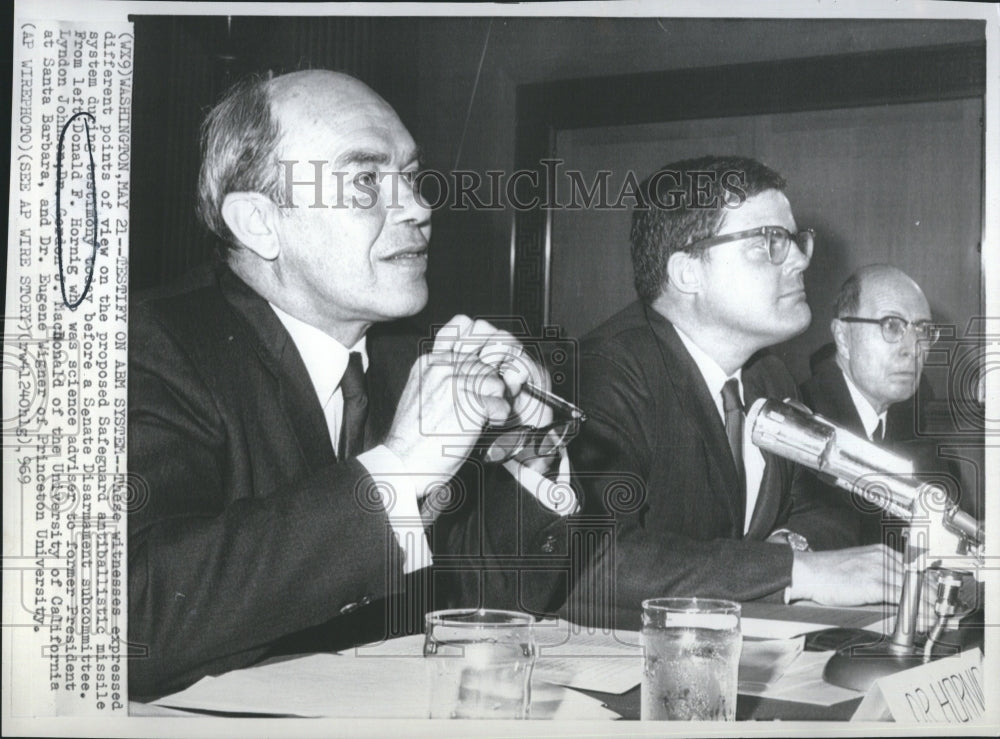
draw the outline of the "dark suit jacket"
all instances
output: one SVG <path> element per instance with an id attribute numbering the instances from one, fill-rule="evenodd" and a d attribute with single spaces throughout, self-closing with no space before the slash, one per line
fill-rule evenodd
<path id="1" fill-rule="evenodd" d="M 765 453 L 766 468 L 748 532 L 743 531 L 745 498 L 727 442 L 724 426 L 700 372 L 669 321 L 650 308 L 635 302 L 592 332 L 583 342 L 580 403 L 590 416 L 571 451 L 575 473 L 581 476 L 585 493 L 584 509 L 596 518 L 612 515 L 614 540 L 597 550 L 568 607 L 582 620 L 605 622 L 613 611 L 620 626 L 636 627 L 641 599 L 659 596 L 721 597 L 740 601 L 779 596 L 790 582 L 793 553 L 788 546 L 763 541 L 789 519 L 805 471 L 786 460 Z M 744 395 L 748 406 L 759 397 L 783 398 L 797 395 L 795 385 L 783 364 L 774 357 L 761 356 L 743 368 Z M 615 602 L 609 609 L 597 602 L 592 591 L 613 590 Z"/>
<path id="2" fill-rule="evenodd" d="M 129 466 L 134 493 L 129 510 L 129 634 L 134 650 L 146 653 L 130 662 L 130 694 L 146 696 L 173 691 L 203 676 L 245 666 L 273 654 L 338 648 L 422 629 L 422 613 L 432 607 L 489 606 L 545 611 L 553 606 L 552 578 L 521 571 L 523 562 L 553 559 L 552 569 L 566 569 L 561 555 L 564 523 L 516 485 L 505 470 L 468 463 L 451 485 L 458 495 L 454 506 L 436 521 L 431 535 L 436 567 L 403 577 L 402 555 L 365 467 L 355 459 L 337 461 L 308 373 L 289 335 L 266 302 L 225 268 L 201 270 L 178 289 L 132 304 L 130 327 Z M 385 438 L 417 350 L 418 337 L 387 326 L 369 332 L 369 410 L 366 449 Z"/>
<path id="3" fill-rule="evenodd" d="M 831 485 L 820 483 L 814 489 L 838 514 L 827 523 L 832 534 L 836 535 L 838 545 L 842 547 L 884 542 L 889 533 L 889 543 L 901 547 L 900 530 L 905 524 L 860 498 Z M 913 461 L 915 472 L 955 480 L 955 472 L 947 461 L 937 459 L 935 442 L 931 439 L 919 437 L 915 404 L 912 398 L 890 406 L 887 412 L 883 446 Z M 803 400 L 814 411 L 864 439 L 868 438 L 842 372 L 832 356 L 818 364 L 812 377 L 801 386 Z"/>

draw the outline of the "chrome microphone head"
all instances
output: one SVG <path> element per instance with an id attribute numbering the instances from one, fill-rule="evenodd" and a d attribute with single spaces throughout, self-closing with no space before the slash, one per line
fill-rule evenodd
<path id="1" fill-rule="evenodd" d="M 813 469 L 820 469 L 820 463 L 835 435 L 835 427 L 820 416 L 815 415 L 804 406 L 793 402 L 762 398 L 755 401 L 747 415 L 746 422 L 751 431 L 751 439 L 760 449 L 790 459 Z"/>
<path id="2" fill-rule="evenodd" d="M 753 443 L 765 451 L 791 460 L 825 475 L 836 486 L 859 495 L 868 501 L 895 515 L 908 520 L 920 486 L 913 478 L 911 462 L 847 431 L 795 401 L 790 400 L 760 399 L 754 403 L 747 417 Z"/>

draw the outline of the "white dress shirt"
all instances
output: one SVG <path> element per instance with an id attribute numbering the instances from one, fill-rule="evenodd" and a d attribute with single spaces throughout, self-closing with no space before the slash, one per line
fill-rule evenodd
<path id="1" fill-rule="evenodd" d="M 678 327 L 674 326 L 676 332 L 697 366 L 707 386 L 721 419 L 725 422 L 725 415 L 721 392 L 724 385 L 729 379 L 736 378 L 741 402 L 746 406 L 742 382 L 742 369 L 738 369 L 733 375 L 727 376 L 720 366 Z M 744 519 L 744 534 L 748 531 L 758 497 L 765 466 L 763 455 L 757 446 L 752 443 L 751 431 L 748 425 L 744 423 L 743 436 L 743 456 L 746 484 L 746 507 Z"/>
<path id="2" fill-rule="evenodd" d="M 433 561 L 418 503 L 441 484 L 440 478 L 416 474 L 405 468 L 401 459 L 385 445 L 379 445 L 355 457 L 367 469 L 375 484 L 374 488 L 380 497 L 398 544 L 404 552 L 404 574 L 432 565 Z M 303 360 L 323 411 L 333 449 L 338 448 L 343 416 L 343 395 L 340 386 L 351 352 L 360 352 L 365 372 L 369 364 L 365 336 L 349 349 L 321 330 L 290 315 L 273 305 L 269 304 L 290 335 Z M 575 495 L 567 493 L 570 472 L 568 456 L 562 452 L 558 480 L 554 482 L 521 464 L 509 462 L 504 465 L 524 488 L 535 496 L 543 506 L 563 516 L 576 511 L 579 505 Z"/>
<path id="3" fill-rule="evenodd" d="M 860 417 L 865 434 L 869 439 L 875 442 L 883 442 L 886 426 L 887 409 L 879 415 L 856 386 L 848 375 L 841 370 L 854 405 Z M 880 422 L 882 423 L 882 437 L 877 439 L 872 437 Z"/>

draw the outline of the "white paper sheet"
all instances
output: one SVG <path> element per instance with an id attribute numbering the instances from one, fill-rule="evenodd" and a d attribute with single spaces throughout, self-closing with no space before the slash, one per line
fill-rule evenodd
<path id="1" fill-rule="evenodd" d="M 542 679 L 575 688 L 621 694 L 638 685 L 642 676 L 642 656 L 639 631 L 605 631 L 583 627 L 560 620 L 541 622 L 535 632 L 540 651 L 535 673 Z"/>
<path id="2" fill-rule="evenodd" d="M 893 615 L 879 620 L 869 625 L 862 627 L 864 630 L 871 631 L 878 634 L 885 635 L 890 635 L 894 629 L 896 619 L 895 615 Z"/>
<path id="3" fill-rule="evenodd" d="M 203 680 L 184 691 L 156 701 L 157 705 L 208 711 L 305 716 L 412 718 L 426 716 L 426 675 L 422 653 L 424 637 L 418 634 L 350 650 L 341 655 L 319 654 L 277 661 Z M 642 653 L 638 631 L 609 632 L 586 629 L 561 621 L 540 622 L 536 635 L 539 654 L 533 677 L 532 718 L 613 718 L 618 716 L 594 700 L 567 687 L 621 694 L 641 683 Z M 745 641 L 740 667 L 740 693 L 827 706 L 859 695 L 822 682 L 822 669 L 831 653 L 803 653 L 803 637 L 787 638 L 828 627 L 824 625 L 743 618 Z"/>
<path id="4" fill-rule="evenodd" d="M 630 657 L 591 657 L 587 658 L 573 657 L 560 658 L 556 657 L 540 658 L 536 664 L 535 675 L 540 678 L 553 683 L 575 688 L 619 694 L 626 692 L 640 683 L 642 675 L 642 656 L 640 652 Z"/>
<path id="5" fill-rule="evenodd" d="M 542 621 L 536 629 L 538 656 L 534 671 L 534 679 L 574 688 L 621 694 L 640 684 L 642 671 L 642 656 L 638 632 L 630 631 L 612 633 L 589 630 L 561 621 Z M 424 635 L 413 635 L 377 644 L 359 647 L 351 652 L 361 657 L 422 656 Z"/>
<path id="6" fill-rule="evenodd" d="M 744 638 L 771 639 L 789 639 L 793 637 L 833 627 L 828 625 L 797 621 L 784 621 L 742 617 L 741 622 L 741 627 Z"/>
<path id="7" fill-rule="evenodd" d="M 353 654 L 315 654 L 234 671 L 218 677 L 207 677 L 182 692 L 157 700 L 156 705 L 205 711 L 318 717 L 359 718 L 427 718 L 427 670 L 422 657 L 361 657 Z M 568 689 L 539 680 L 533 680 L 531 717 L 537 719 L 612 719 L 620 717 L 596 700 Z"/>
<path id="8" fill-rule="evenodd" d="M 791 639 L 744 640 L 739 665 L 739 692 L 744 693 L 754 690 L 760 691 L 777 682 L 803 651 L 804 647 L 804 636 Z"/>
<path id="9" fill-rule="evenodd" d="M 824 667 L 834 652 L 802 652 L 777 681 L 763 689 L 756 689 L 751 685 L 740 685 L 740 693 L 773 699 L 827 706 L 860 697 L 863 693 L 827 684 L 822 677 Z"/>

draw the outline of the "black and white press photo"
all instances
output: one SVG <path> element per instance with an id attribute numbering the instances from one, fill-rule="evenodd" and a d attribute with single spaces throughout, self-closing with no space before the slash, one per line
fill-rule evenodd
<path id="1" fill-rule="evenodd" d="M 525 720 L 554 735 L 655 731 L 774 732 L 805 721 L 835 735 L 898 728 L 920 735 L 997 729 L 994 567 L 996 358 L 996 171 L 996 9 L 971 3 L 802 4 L 660 6 L 644 3 L 357 5 L 93 2 L 70 11 L 57 3 L 19 2 L 14 11 L 12 166 L 4 354 L 5 714 L 24 733 L 171 733 L 182 716 L 213 732 L 296 733 L 303 726 L 337 734 L 520 733 Z"/>

